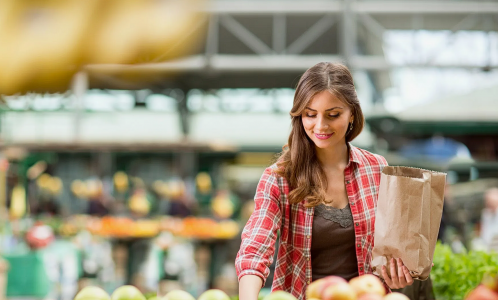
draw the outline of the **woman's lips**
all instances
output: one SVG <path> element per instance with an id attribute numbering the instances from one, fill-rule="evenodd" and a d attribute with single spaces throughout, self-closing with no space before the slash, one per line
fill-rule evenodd
<path id="1" fill-rule="evenodd" d="M 315 137 L 321 140 L 325 140 L 329 138 L 333 135 L 333 133 L 329 134 L 316 134 L 315 132 Z"/>

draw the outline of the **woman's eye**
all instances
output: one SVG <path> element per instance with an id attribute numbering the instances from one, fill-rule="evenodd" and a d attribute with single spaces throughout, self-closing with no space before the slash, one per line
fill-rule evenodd
<path id="1" fill-rule="evenodd" d="M 317 116 L 315 115 L 306 114 L 306 116 L 311 118 Z"/>
<path id="2" fill-rule="evenodd" d="M 335 115 L 329 115 L 329 117 L 334 117 L 334 118 L 339 116 L 341 114 L 337 114 Z"/>

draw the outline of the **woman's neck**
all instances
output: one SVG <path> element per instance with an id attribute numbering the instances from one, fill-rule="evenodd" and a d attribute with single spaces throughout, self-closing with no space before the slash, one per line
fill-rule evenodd
<path id="1" fill-rule="evenodd" d="M 318 160 L 324 169 L 325 170 L 336 169 L 338 168 L 343 169 L 347 166 L 349 158 L 349 154 L 348 147 L 347 143 L 343 142 L 333 147 L 327 148 L 316 148 L 316 152 Z"/>

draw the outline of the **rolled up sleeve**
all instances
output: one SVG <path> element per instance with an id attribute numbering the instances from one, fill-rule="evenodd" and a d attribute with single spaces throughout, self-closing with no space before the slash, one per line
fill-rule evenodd
<path id="1" fill-rule="evenodd" d="M 261 277 L 264 285 L 270 272 L 269 268 L 273 261 L 277 232 L 281 225 L 281 219 L 282 215 L 279 203 L 280 191 L 278 184 L 278 175 L 274 174 L 271 168 L 267 168 L 259 181 L 255 197 L 255 209 L 243 230 L 241 245 L 235 261 L 236 272 L 239 280 L 246 275 L 255 275 Z"/>

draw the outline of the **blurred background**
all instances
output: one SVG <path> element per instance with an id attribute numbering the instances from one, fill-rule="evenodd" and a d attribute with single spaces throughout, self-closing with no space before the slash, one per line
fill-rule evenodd
<path id="1" fill-rule="evenodd" d="M 0 1 L 0 151 L 1 264 L 0 296 L 10 298 L 70 299 L 85 285 L 98 285 L 110 292 L 120 285 L 133 284 L 146 294 L 157 295 L 179 287 L 194 295 L 216 287 L 233 296 L 239 290 L 233 262 L 240 244 L 240 232 L 252 211 L 256 186 L 264 169 L 271 164 L 288 139 L 294 88 L 304 70 L 321 61 L 340 62 L 350 67 L 366 119 L 366 128 L 352 144 L 385 156 L 390 165 L 404 165 L 446 172 L 448 181 L 440 235 L 441 242 L 454 254 L 498 249 L 498 137 L 498 1 L 284 0 L 108 0 L 24 1 L 4 0 Z M 448 285 L 440 275 L 434 289 Z"/>

